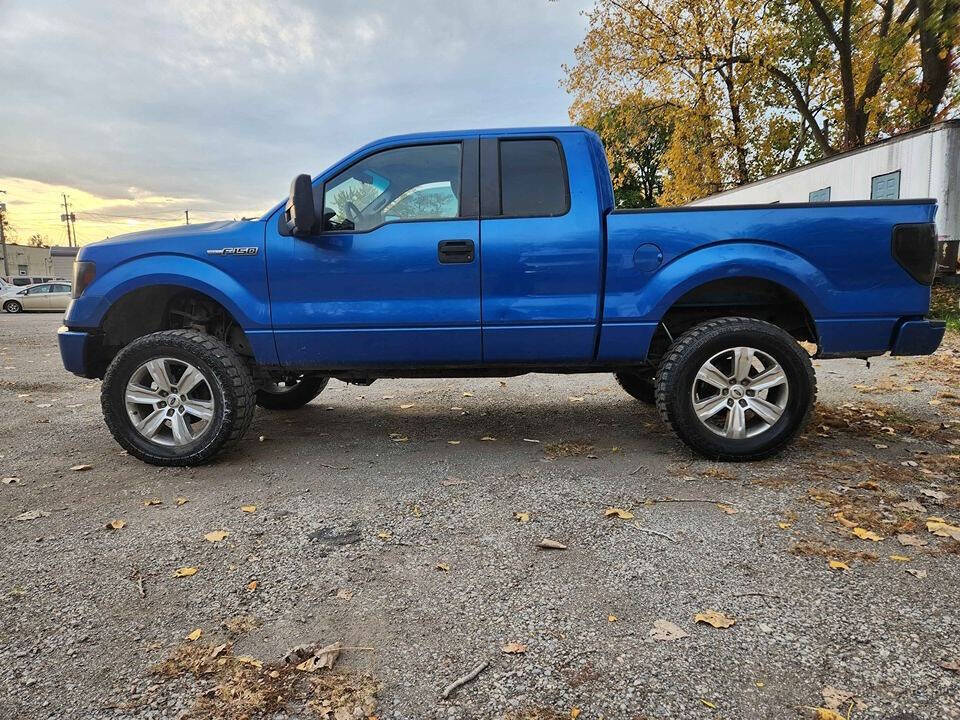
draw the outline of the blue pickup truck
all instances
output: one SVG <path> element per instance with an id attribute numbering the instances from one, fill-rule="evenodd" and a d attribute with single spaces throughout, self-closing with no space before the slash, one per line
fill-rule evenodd
<path id="1" fill-rule="evenodd" d="M 704 456 L 727 461 L 767 457 L 788 443 L 809 416 L 817 392 L 809 348 L 822 358 L 928 354 L 937 349 L 945 324 L 927 319 L 937 251 L 932 200 L 824 203 L 622 210 L 616 208 L 604 150 L 597 135 L 581 127 L 442 132 L 391 137 L 366 145 L 316 177 L 295 177 L 288 197 L 257 221 L 222 222 L 130 234 L 83 247 L 76 258 L 72 300 L 58 338 L 66 370 L 87 378 L 102 378 L 102 410 L 113 437 L 132 455 L 155 465 L 197 465 L 245 436 L 256 408 L 296 409 L 316 398 L 331 377 L 363 385 L 387 377 L 492 377 L 529 373 L 613 372 L 626 393 L 655 406 L 684 442 Z"/>

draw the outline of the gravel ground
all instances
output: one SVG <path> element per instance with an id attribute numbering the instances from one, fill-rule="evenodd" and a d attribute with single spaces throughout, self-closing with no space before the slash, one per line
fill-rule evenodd
<path id="1" fill-rule="evenodd" d="M 694 457 L 661 423 L 653 410 L 625 396 L 609 375 L 531 376 L 498 380 L 381 381 L 363 388 L 334 381 L 308 408 L 288 413 L 259 411 L 246 445 L 208 467 L 157 469 L 125 456 L 107 433 L 99 408 L 99 383 L 70 376 L 61 368 L 55 340 L 56 315 L 0 315 L 0 476 L 20 478 L 0 486 L 0 718 L 96 718 L 261 717 L 313 717 L 300 685 L 277 704 L 257 704 L 231 685 L 244 677 L 261 687 L 294 671 L 270 670 L 293 645 L 341 642 L 347 647 L 329 678 L 367 683 L 367 706 L 334 691 L 314 690 L 319 717 L 446 718 L 620 718 L 793 718 L 804 708 L 825 707 L 825 686 L 854 694 L 839 710 L 855 719 L 960 718 L 960 675 L 940 664 L 960 660 L 960 543 L 927 532 L 929 515 L 960 525 L 960 341 L 932 358 L 818 362 L 821 410 L 803 437 L 778 459 L 745 465 L 716 465 Z M 177 651 L 204 654 L 223 642 L 233 643 L 205 674 L 154 668 Z M 486 658 L 490 666 L 444 701 L 440 691 Z M 737 620 L 725 630 L 694 622 L 694 616 L 711 608 Z M 649 630 L 660 619 L 677 624 L 688 637 L 653 641 Z M 853 536 L 854 521 L 884 538 L 876 542 Z M 900 530 L 928 544 L 903 547 L 894 536 Z M 568 545 L 566 551 L 536 548 L 545 536 Z M 623 509 L 634 518 L 603 517 L 608 506 Z M 910 499 L 923 503 L 923 512 L 893 507 Z M 203 538 L 216 529 L 230 532 L 220 543 Z M 50 515 L 16 521 L 21 513 L 40 510 Z M 525 652 L 505 654 L 506 643 L 526 645 Z M 182 566 L 199 569 L 191 577 L 173 577 Z M 204 635 L 192 645 L 184 637 L 197 627 Z"/>

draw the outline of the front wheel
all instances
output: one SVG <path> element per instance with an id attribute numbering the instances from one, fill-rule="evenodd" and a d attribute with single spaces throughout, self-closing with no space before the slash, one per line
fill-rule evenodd
<path id="1" fill-rule="evenodd" d="M 257 405 L 265 409 L 284 410 L 298 409 L 307 404 L 320 394 L 327 384 L 329 379 L 325 377 L 305 376 L 290 376 L 278 381 L 263 385 L 257 389 L 256 398 Z"/>
<path id="2" fill-rule="evenodd" d="M 241 359 L 222 341 L 198 331 L 182 329 L 158 332 L 138 338 L 122 349 L 112 361 L 104 377 L 100 401 L 107 425 L 117 442 L 132 455 L 153 465 L 186 466 L 203 463 L 229 443 L 239 441 L 248 429 L 255 411 L 255 388 L 249 371 Z"/>
<path id="3" fill-rule="evenodd" d="M 22 312 L 22 306 L 19 302 L 14 300 L 10 300 L 5 303 L 3 307 L 6 312 L 14 314 Z"/>
<path id="4" fill-rule="evenodd" d="M 711 459 L 728 461 L 755 460 L 774 454 L 784 447 L 805 423 L 811 411 L 816 395 L 816 381 L 810 357 L 791 336 L 776 326 L 759 320 L 731 317 L 708 321 L 688 331 L 669 349 L 659 369 L 656 385 L 657 408 L 684 442 L 697 452 Z"/>

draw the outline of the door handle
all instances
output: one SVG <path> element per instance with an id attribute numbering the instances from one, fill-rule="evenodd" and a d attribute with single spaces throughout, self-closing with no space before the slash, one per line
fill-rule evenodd
<path id="1" fill-rule="evenodd" d="M 473 240 L 465 239 L 467 240 L 449 240 L 438 242 L 438 254 L 439 262 L 444 264 L 463 263 L 469 263 L 473 261 L 475 256 L 475 246 Z"/>

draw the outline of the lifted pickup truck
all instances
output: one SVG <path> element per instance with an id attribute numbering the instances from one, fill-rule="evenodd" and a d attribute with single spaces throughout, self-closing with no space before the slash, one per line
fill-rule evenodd
<path id="1" fill-rule="evenodd" d="M 626 393 L 656 408 L 687 444 L 710 459 L 758 459 L 782 449 L 802 426 L 815 400 L 816 384 L 808 346 L 822 358 L 931 354 L 942 340 L 944 324 L 926 319 L 935 265 L 934 200 L 616 210 L 603 147 L 595 133 L 568 127 L 447 132 L 390 137 L 365 146 L 314 178 L 295 177 L 289 197 L 256 221 L 222 222 L 131 234 L 84 247 L 76 258 L 73 299 L 58 337 L 64 366 L 80 376 L 102 378 L 102 407 L 110 432 L 131 455 L 158 465 L 196 465 L 245 435 L 256 407 L 298 409 L 321 393 L 330 376 L 365 385 L 377 378 L 506 376 L 532 372 L 613 372 Z"/>

